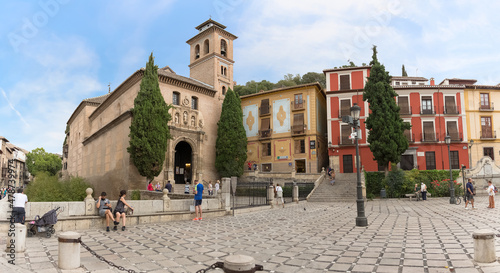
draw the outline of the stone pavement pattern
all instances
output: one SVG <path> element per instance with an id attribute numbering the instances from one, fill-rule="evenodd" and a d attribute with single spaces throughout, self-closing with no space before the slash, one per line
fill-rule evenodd
<path id="1" fill-rule="evenodd" d="M 500 221 L 497 209 L 486 209 L 487 197 L 480 197 L 475 201 L 480 208 L 475 210 L 464 210 L 464 206 L 450 205 L 447 198 L 432 198 L 425 202 L 411 202 L 407 199 L 376 200 L 365 203 L 369 227 L 355 227 L 355 202 L 329 203 L 304 203 L 289 205 L 284 209 L 274 209 L 204 220 L 200 222 L 183 221 L 128 227 L 126 231 L 108 232 L 101 230 L 88 230 L 80 231 L 83 241 L 99 254 L 107 259 L 128 269 L 145 272 L 196 272 L 231 254 L 242 254 L 254 257 L 257 264 L 262 264 L 267 272 L 353 272 L 382 272 L 399 273 L 420 272 L 427 273 L 450 272 L 447 267 L 454 267 L 457 273 L 483 273 L 500 272 L 500 264 L 496 262 L 491 264 L 478 264 L 473 261 L 473 243 L 472 234 L 475 230 L 486 228 L 499 233 Z M 100 261 L 82 248 L 81 255 L 82 268 L 74 271 L 57 270 L 58 248 L 57 238 L 34 237 L 27 240 L 27 252 L 16 257 L 18 272 L 53 272 L 122 272 Z M 496 239 L 497 258 L 500 254 L 499 240 Z M 218 269 L 207 272 L 223 272 Z"/>

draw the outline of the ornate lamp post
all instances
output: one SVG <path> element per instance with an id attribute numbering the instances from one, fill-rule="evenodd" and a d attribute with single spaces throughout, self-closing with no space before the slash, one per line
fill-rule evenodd
<path id="1" fill-rule="evenodd" d="M 367 219 L 365 215 L 364 201 L 362 193 L 362 189 L 360 171 L 360 167 L 359 146 L 358 141 L 360 130 L 359 132 L 360 124 L 359 118 L 361 109 L 355 102 L 350 109 L 352 120 L 351 126 L 355 129 L 356 134 L 355 138 L 356 156 L 357 178 L 357 209 L 356 226 L 364 227 L 368 225 Z"/>
<path id="2" fill-rule="evenodd" d="M 455 204 L 454 188 L 453 181 L 452 173 L 451 158 L 450 148 L 451 138 L 448 134 L 445 138 L 445 143 L 447 144 L 448 148 L 449 165 L 450 177 L 450 204 Z"/>
<path id="3" fill-rule="evenodd" d="M 474 142 L 474 141 L 472 138 L 469 143 L 469 147 L 468 145 L 469 151 L 469 169 L 472 169 L 472 164 L 471 153 L 472 155 L 471 147 L 473 146 Z"/>

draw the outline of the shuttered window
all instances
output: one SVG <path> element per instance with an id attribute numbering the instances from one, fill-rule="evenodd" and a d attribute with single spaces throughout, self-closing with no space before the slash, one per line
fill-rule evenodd
<path id="1" fill-rule="evenodd" d="M 339 90 L 347 90 L 351 89 L 350 86 L 350 75 L 341 75 L 340 78 L 340 86 Z"/>
<path id="2" fill-rule="evenodd" d="M 261 130 L 269 130 L 270 128 L 270 119 L 268 118 L 264 118 L 266 119 L 262 119 L 261 122 Z"/>
<path id="3" fill-rule="evenodd" d="M 410 114 L 409 108 L 408 97 L 398 97 L 398 104 L 400 108 L 400 114 Z"/>
<path id="4" fill-rule="evenodd" d="M 426 164 L 426 170 L 434 170 L 436 169 L 435 152 L 425 152 Z"/>
<path id="5" fill-rule="evenodd" d="M 263 144 L 262 148 L 263 156 L 271 156 L 271 143 L 269 142 L 267 143 L 263 143 L 262 146 Z"/>
<path id="6" fill-rule="evenodd" d="M 455 121 L 447 121 L 446 123 L 447 129 L 447 133 L 450 137 L 452 141 L 459 141 L 459 135 L 457 126 L 457 122 Z"/>
<path id="7" fill-rule="evenodd" d="M 294 143 L 294 150 L 295 154 L 304 153 L 305 153 L 305 140 L 303 139 L 299 140 L 295 140 Z"/>
<path id="8" fill-rule="evenodd" d="M 341 128 L 341 144 L 352 144 L 352 140 L 349 139 L 349 137 L 352 131 L 350 125 L 342 125 Z"/>
<path id="9" fill-rule="evenodd" d="M 459 162 L 459 155 L 458 151 L 450 151 L 450 156 L 451 168 L 454 169 L 460 169 Z"/>
<path id="10" fill-rule="evenodd" d="M 349 99 L 347 100 L 341 100 L 340 103 L 340 117 L 345 116 L 349 116 L 350 114 L 351 101 Z"/>
<path id="11" fill-rule="evenodd" d="M 455 98 L 451 96 L 446 96 L 445 99 L 445 112 L 448 114 L 453 114 L 457 113 L 457 108 L 455 102 Z"/>
<path id="12" fill-rule="evenodd" d="M 262 101 L 261 99 L 261 104 L 260 111 L 261 115 L 269 114 L 269 99 L 263 99 Z"/>
<path id="13" fill-rule="evenodd" d="M 423 127 L 424 141 L 435 141 L 434 126 L 433 122 L 423 122 Z"/>

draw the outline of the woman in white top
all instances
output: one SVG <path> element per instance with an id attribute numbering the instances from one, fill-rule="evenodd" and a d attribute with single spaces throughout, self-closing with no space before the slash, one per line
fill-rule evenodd
<path id="1" fill-rule="evenodd" d="M 489 195 L 489 204 L 487 208 L 494 208 L 494 202 L 495 188 L 492 184 L 491 180 L 488 181 L 488 186 L 487 190 Z"/>
<path id="2" fill-rule="evenodd" d="M 284 209 L 283 191 L 282 186 L 281 188 L 280 184 L 277 184 L 276 189 L 275 187 L 276 195 L 276 205 L 278 205 L 278 200 L 281 200 L 281 202 Z"/>

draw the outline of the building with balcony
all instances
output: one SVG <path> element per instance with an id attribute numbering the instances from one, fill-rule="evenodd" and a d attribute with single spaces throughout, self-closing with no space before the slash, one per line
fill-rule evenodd
<path id="1" fill-rule="evenodd" d="M 4 136 L 0 136 L 0 162 L 1 172 L 0 183 L 0 187 L 7 187 L 9 184 L 8 170 L 10 168 L 14 170 L 14 177 L 10 179 L 15 180 L 14 185 L 16 188 L 21 187 L 25 187 L 29 183 L 31 175 L 28 172 L 25 164 L 27 151 L 19 147 L 14 145 L 8 141 Z M 9 168 L 9 160 L 12 160 L 11 166 Z"/>
<path id="2" fill-rule="evenodd" d="M 326 119 L 324 114 L 326 110 L 325 94 L 319 83 L 312 83 L 260 92 L 240 97 L 243 113 L 243 121 L 248 141 L 247 152 L 247 158 L 249 166 L 257 166 L 261 172 L 286 172 L 307 173 L 320 173 L 322 167 L 326 167 L 328 163 L 326 139 Z"/>
<path id="3" fill-rule="evenodd" d="M 400 167 L 405 170 L 416 168 L 421 170 L 444 169 L 449 169 L 448 152 L 444 137 L 449 134 L 452 142 L 450 146 L 452 169 L 459 169 L 461 164 L 468 166 L 467 139 L 464 96 L 464 85 L 435 85 L 434 79 L 429 80 L 422 77 L 399 77 L 393 76 L 390 83 L 399 96 L 395 98 L 400 108 L 401 119 L 412 124 L 412 128 L 404 133 L 411 145 L 401 157 Z M 342 116 L 350 114 L 350 107 L 356 102 L 361 108 L 360 120 L 361 128 L 361 136 L 359 140 L 360 157 L 361 165 L 368 171 L 384 170 L 384 166 L 379 166 L 373 157 L 366 140 L 369 133 L 365 126 L 364 122 L 369 114 L 369 104 L 363 100 L 363 93 L 366 81 L 370 73 L 370 66 L 363 66 L 324 70 L 327 82 L 327 110 L 328 138 L 330 166 L 339 171 L 345 173 L 355 172 L 355 150 L 354 141 L 351 136 L 353 132 L 351 127 L 347 124 L 342 122 Z"/>
<path id="4" fill-rule="evenodd" d="M 475 166 L 476 162 L 484 156 L 488 156 L 492 158 L 498 166 L 500 164 L 500 141 L 498 133 L 500 133 L 500 109 L 495 109 L 494 101 L 500 101 L 500 85 L 493 86 L 487 85 L 476 85 L 476 80 L 469 80 L 465 84 L 465 108 L 467 120 L 467 131 L 473 141 L 470 151 L 471 166 Z M 458 79 L 451 79 L 453 80 L 460 80 Z"/>

